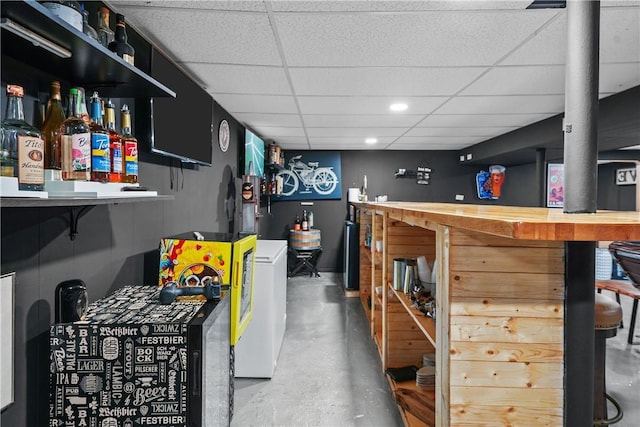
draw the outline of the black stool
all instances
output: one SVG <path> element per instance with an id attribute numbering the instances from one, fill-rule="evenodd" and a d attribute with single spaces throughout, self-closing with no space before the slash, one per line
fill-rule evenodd
<path id="1" fill-rule="evenodd" d="M 312 249 L 306 250 L 296 249 L 289 246 L 288 251 L 289 255 L 288 272 L 288 278 L 292 277 L 302 271 L 310 273 L 310 277 L 320 277 L 317 268 L 317 263 L 323 251 L 322 246 Z"/>
<path id="2" fill-rule="evenodd" d="M 596 292 L 595 297 L 595 321 L 594 362 L 594 426 L 604 426 L 616 423 L 622 419 L 623 413 L 619 403 L 608 394 L 606 392 L 606 339 L 613 337 L 617 334 L 617 329 L 622 319 L 622 310 L 620 304 L 608 297 Z M 607 408 L 607 399 L 615 406 L 617 413 L 614 417 L 608 419 Z"/>

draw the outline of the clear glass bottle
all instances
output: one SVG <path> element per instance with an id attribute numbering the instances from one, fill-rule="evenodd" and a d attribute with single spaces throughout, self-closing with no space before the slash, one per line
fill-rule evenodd
<path id="1" fill-rule="evenodd" d="M 109 44 L 114 41 L 115 34 L 110 28 L 109 24 L 110 14 L 110 10 L 106 7 L 100 7 L 98 14 L 98 25 L 96 30 L 98 35 L 98 40 L 104 47 L 108 48 Z"/>
<path id="2" fill-rule="evenodd" d="M 83 17 L 83 33 L 96 40 L 99 41 L 97 32 L 96 31 L 89 23 L 89 13 L 90 12 L 85 9 L 84 4 L 81 5 Z"/>
<path id="3" fill-rule="evenodd" d="M 81 117 L 89 127 L 90 123 L 91 125 L 91 119 L 88 112 L 87 108 L 86 99 L 85 89 L 82 87 L 78 87 L 80 108 L 81 108 Z"/>
<path id="4" fill-rule="evenodd" d="M 116 28 L 114 41 L 109 44 L 108 48 L 126 61 L 132 65 L 134 65 L 135 50 L 128 42 L 128 37 L 126 31 L 125 17 L 121 14 L 116 14 Z"/>
<path id="5" fill-rule="evenodd" d="M 91 122 L 90 126 L 91 136 L 91 181 L 104 182 L 109 182 L 109 179 L 111 167 L 109 135 L 108 131 L 103 127 L 102 103 L 97 92 L 94 92 L 90 104 L 90 112 Z"/>
<path id="6" fill-rule="evenodd" d="M 48 171 L 48 179 L 55 180 L 62 180 L 61 171 L 62 167 L 61 160 L 60 127 L 66 118 L 61 99 L 61 89 L 59 81 L 52 81 L 51 86 L 50 97 L 47 106 L 44 123 L 42 127 L 42 134 L 45 144 L 45 171 Z"/>
<path id="7" fill-rule="evenodd" d="M 121 109 L 121 125 L 122 127 L 121 134 L 124 158 L 123 156 L 123 165 L 122 182 L 129 183 L 138 183 L 138 143 L 136 138 L 132 135 L 130 114 L 128 106 L 124 104 Z"/>
<path id="8" fill-rule="evenodd" d="M 81 5 L 76 1 L 43 1 L 41 4 L 54 14 L 81 32 L 83 31 L 83 19 Z"/>
<path id="9" fill-rule="evenodd" d="M 91 137 L 89 127 L 82 118 L 81 113 L 80 93 L 78 88 L 71 88 L 69 96 L 69 114 L 67 118 L 61 126 L 62 176 L 63 180 L 77 180 L 88 181 L 90 178 L 91 162 Z"/>
<path id="10" fill-rule="evenodd" d="M 109 133 L 110 149 L 110 157 L 111 167 L 109 181 L 118 183 L 122 182 L 123 164 L 122 139 L 116 130 L 115 106 L 109 98 L 105 104 L 105 124 L 106 128 Z"/>
<path id="11" fill-rule="evenodd" d="M 21 86 L 13 85 L 7 85 L 7 104 L 5 118 L 1 125 L 0 152 L 0 172 L 1 176 L 18 177 L 18 190 L 42 191 L 44 186 L 44 144 L 40 131 L 24 120 L 24 112 L 22 99 L 25 93 Z"/>

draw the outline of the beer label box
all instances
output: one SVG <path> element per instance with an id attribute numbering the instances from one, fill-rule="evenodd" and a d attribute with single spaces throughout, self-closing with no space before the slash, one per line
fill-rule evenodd
<path id="1" fill-rule="evenodd" d="M 211 312 L 218 303 L 200 301 L 178 302 L 162 306 L 158 301 L 160 288 L 156 286 L 127 286 L 109 296 L 90 305 L 86 321 L 53 325 L 50 329 L 50 426 L 129 427 L 144 425 L 162 425 L 187 426 L 188 420 L 190 391 L 194 384 L 190 384 L 188 365 L 190 322 Z"/>

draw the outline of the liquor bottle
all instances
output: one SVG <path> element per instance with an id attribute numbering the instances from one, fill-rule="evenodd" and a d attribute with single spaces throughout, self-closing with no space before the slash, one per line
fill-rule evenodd
<path id="1" fill-rule="evenodd" d="M 108 46 L 109 50 L 113 51 L 127 62 L 134 65 L 135 49 L 128 43 L 128 39 L 126 31 L 125 17 L 121 14 L 116 14 L 116 24 L 115 39 Z"/>
<path id="2" fill-rule="evenodd" d="M 89 23 L 88 21 L 89 17 L 89 13 L 90 12 L 85 9 L 84 4 L 81 5 L 83 17 L 83 33 L 95 40 L 99 41 L 97 32 L 96 31 Z"/>
<path id="3" fill-rule="evenodd" d="M 103 127 L 102 103 L 97 92 L 94 92 L 90 102 L 91 118 L 91 123 L 90 127 L 91 135 L 91 181 L 104 182 L 108 182 L 110 176 L 111 166 L 109 136 L 109 132 Z"/>
<path id="4" fill-rule="evenodd" d="M 69 96 L 69 113 L 67 118 L 61 126 L 62 178 L 64 180 L 75 180 L 88 181 L 90 177 L 91 161 L 91 136 L 89 127 L 81 117 L 80 92 L 78 88 L 71 88 Z"/>
<path id="5" fill-rule="evenodd" d="M 61 174 L 62 166 L 61 160 L 60 127 L 66 118 L 64 110 L 62 106 L 60 88 L 60 83 L 54 80 L 51 84 L 51 90 L 46 112 L 45 117 L 45 121 L 42 127 L 42 134 L 45 144 L 45 151 L 44 164 L 45 170 L 49 171 L 49 179 L 54 180 L 62 180 Z"/>
<path id="6" fill-rule="evenodd" d="M 294 231 L 300 231 L 301 229 L 301 223 L 300 216 L 298 215 L 296 215 L 296 218 L 294 224 Z"/>
<path id="7" fill-rule="evenodd" d="M 24 95 L 23 87 L 15 85 L 7 85 L 7 104 L 5 118 L 1 125 L 0 172 L 1 176 L 18 177 L 18 190 L 42 191 L 44 186 L 44 144 L 40 131 L 25 121 L 22 99 Z"/>
<path id="8" fill-rule="evenodd" d="M 78 87 L 79 97 L 80 106 L 81 110 L 81 117 L 89 127 L 91 123 L 91 119 L 88 113 L 87 107 L 86 104 L 86 100 L 85 89 L 82 87 Z"/>
<path id="9" fill-rule="evenodd" d="M 123 165 L 122 139 L 116 130 L 115 115 L 115 107 L 109 98 L 105 105 L 105 124 L 109 133 L 110 147 L 110 158 L 111 164 L 109 181 L 118 183 L 122 182 Z"/>
<path id="10" fill-rule="evenodd" d="M 314 225 L 314 218 L 313 213 L 312 211 L 308 211 L 307 215 L 308 217 L 308 229 L 312 229 Z"/>
<path id="11" fill-rule="evenodd" d="M 69 24 L 81 32 L 83 31 L 83 19 L 81 5 L 76 1 L 45 1 L 41 4 L 55 15 Z"/>
<path id="12" fill-rule="evenodd" d="M 98 14 L 98 25 L 96 30 L 98 35 L 98 40 L 104 47 L 108 48 L 109 44 L 114 41 L 115 35 L 113 31 L 111 30 L 109 25 L 110 11 L 107 7 L 100 7 Z"/>
<path id="13" fill-rule="evenodd" d="M 121 109 L 121 124 L 122 128 L 121 133 L 123 152 L 123 165 L 122 182 L 129 183 L 138 183 L 138 143 L 136 138 L 132 135 L 131 126 L 131 119 L 129 110 L 127 105 L 125 103 Z"/>
<path id="14" fill-rule="evenodd" d="M 302 220 L 301 227 L 302 231 L 308 231 L 309 229 L 308 219 L 307 212 L 306 210 L 303 210 Z"/>

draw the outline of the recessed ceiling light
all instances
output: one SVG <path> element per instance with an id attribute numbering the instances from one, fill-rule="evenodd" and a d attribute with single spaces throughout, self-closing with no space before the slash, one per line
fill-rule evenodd
<path id="1" fill-rule="evenodd" d="M 375 138 L 367 138 L 366 140 L 365 138 L 365 143 L 368 144 L 373 144 L 377 143 L 377 139 Z"/>
<path id="2" fill-rule="evenodd" d="M 395 111 L 403 111 L 407 109 L 408 107 L 408 105 L 403 103 L 395 103 L 390 106 L 390 110 Z"/>

